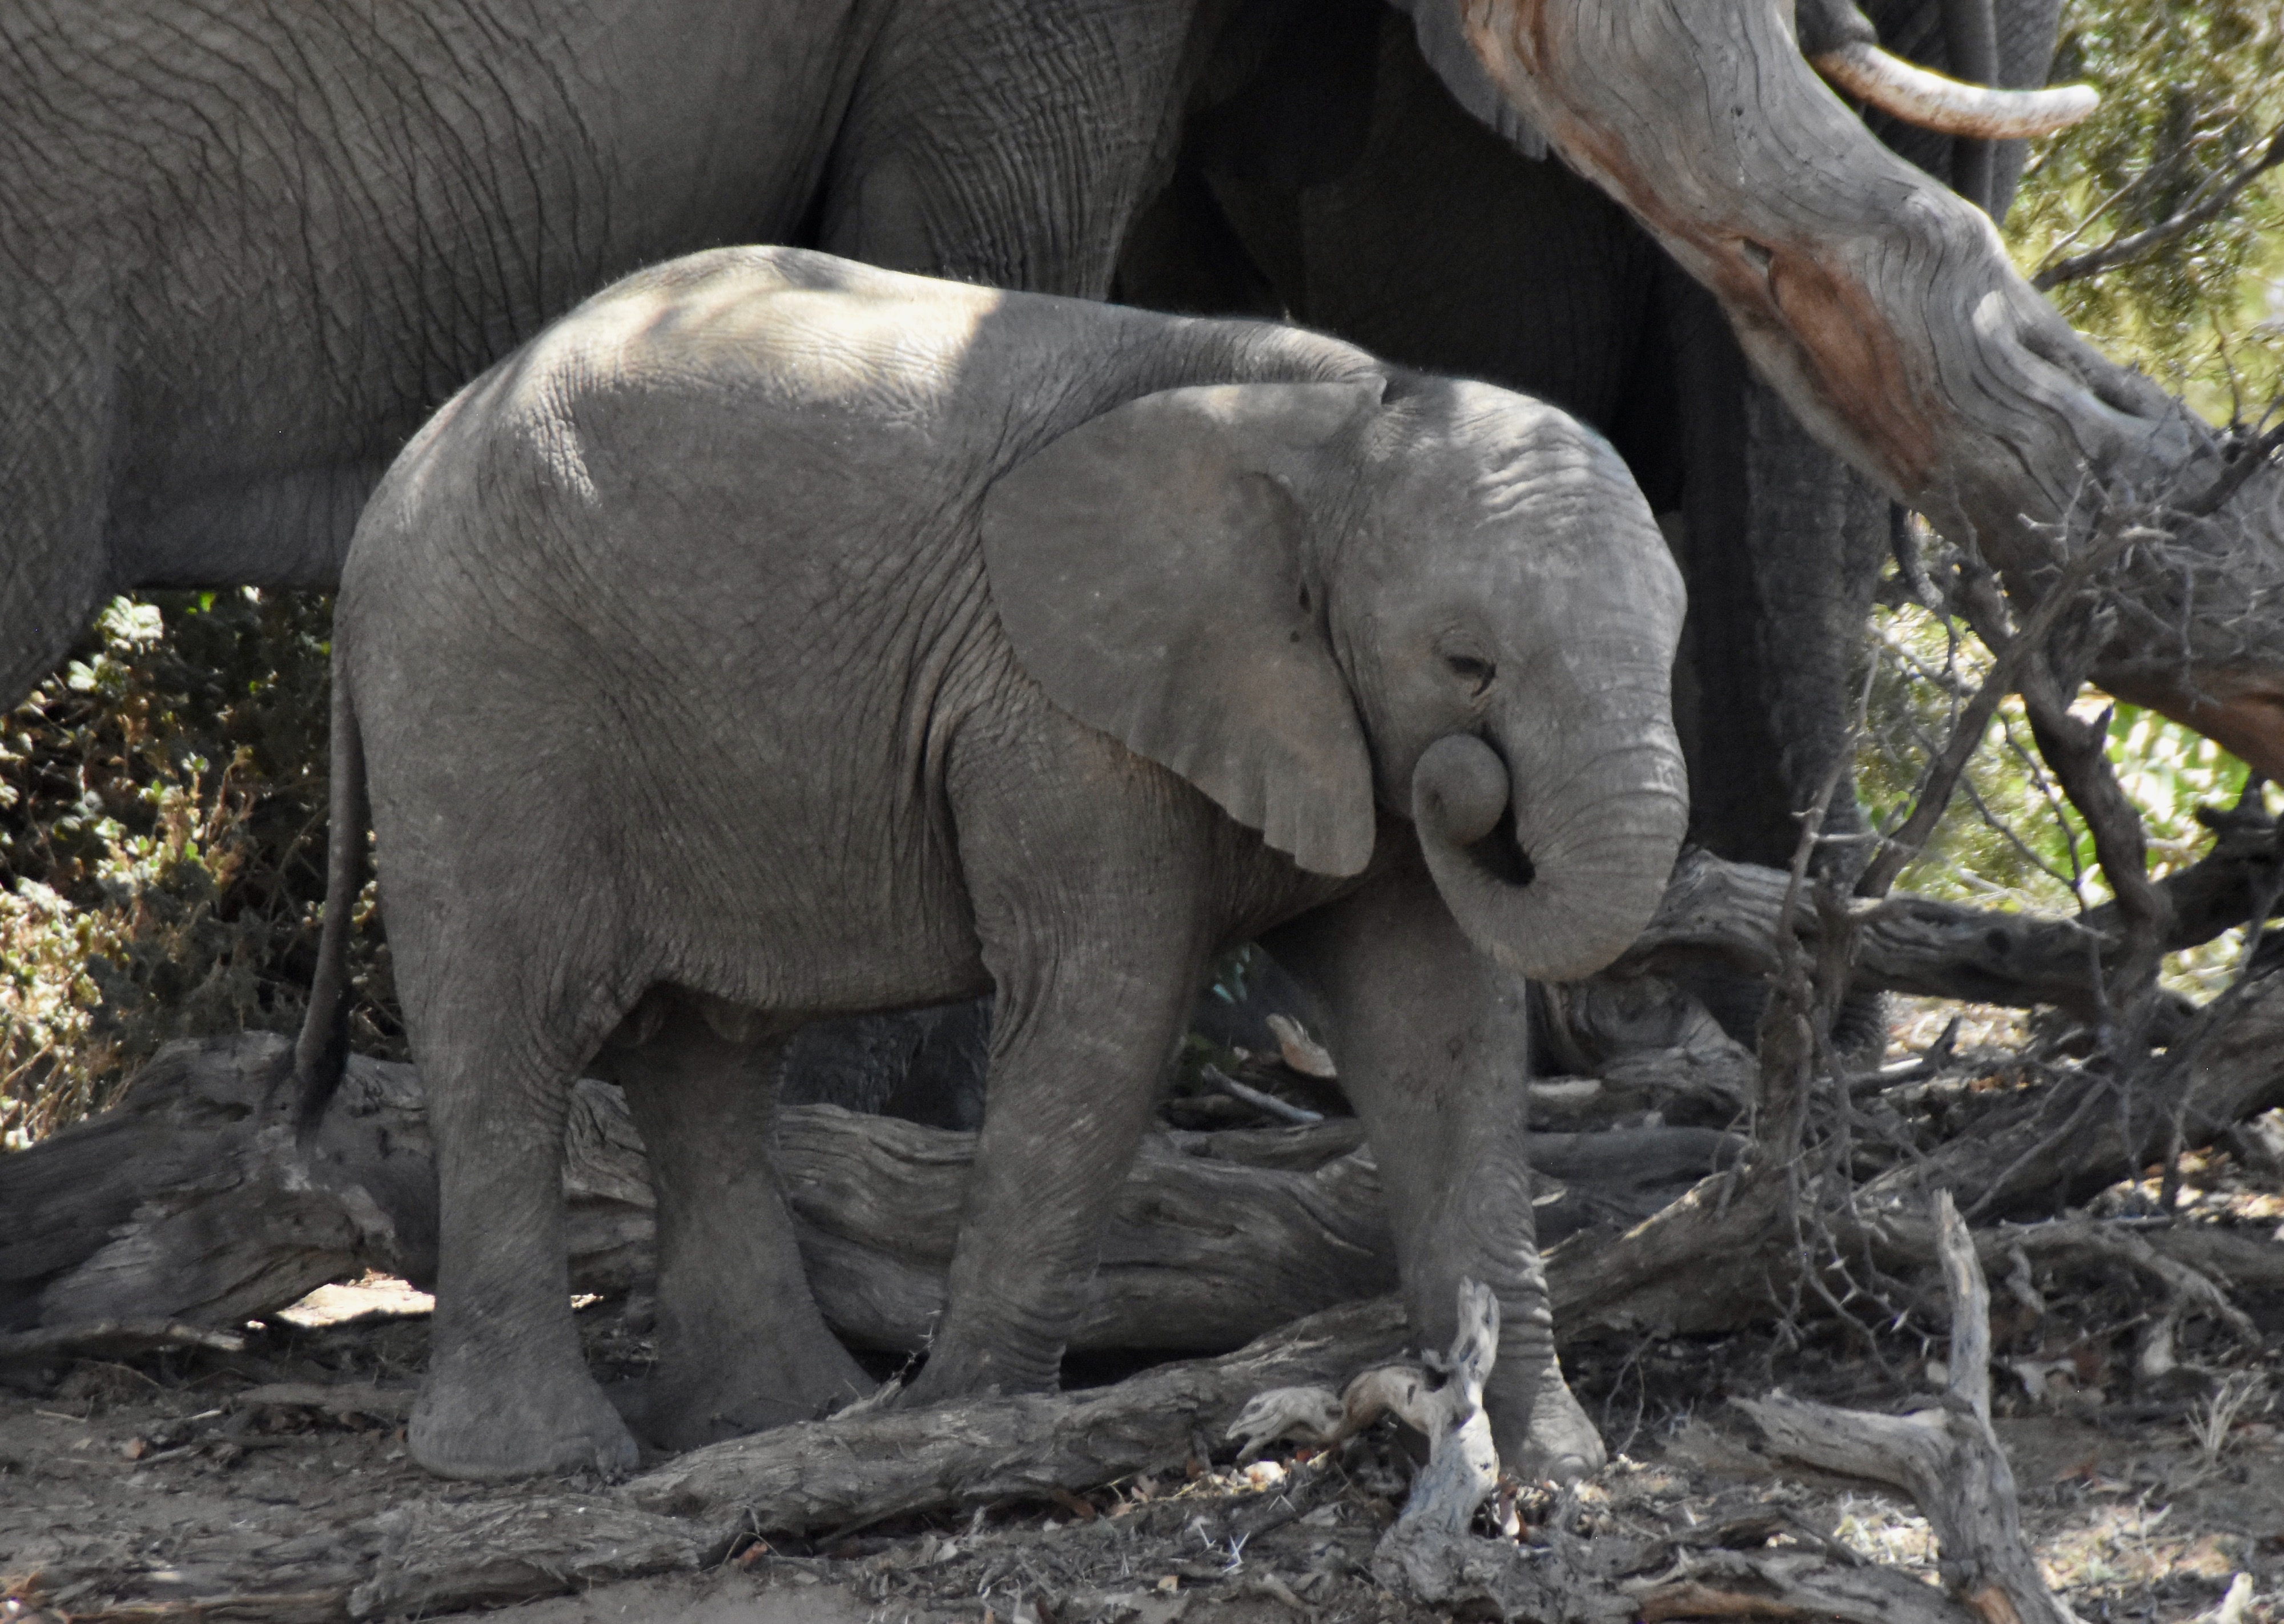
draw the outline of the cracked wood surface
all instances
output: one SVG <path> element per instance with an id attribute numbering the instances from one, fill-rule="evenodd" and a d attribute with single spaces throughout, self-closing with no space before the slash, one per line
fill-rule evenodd
<path id="1" fill-rule="evenodd" d="M 0 1357 L 47 1358 L 69 1350 L 206 1339 L 368 1267 L 423 1283 L 433 1274 L 437 1214 L 424 1101 L 414 1068 L 356 1058 L 311 1155 L 303 1155 L 280 1114 L 287 1039 L 252 1033 L 164 1050 L 110 1113 L 0 1160 Z M 1121 1190 L 1076 1349 L 1221 1352 L 1315 1310 L 1394 1289 L 1396 1262 L 1376 1171 L 1352 1117 L 1301 1128 L 1153 1135 Z M 810 1278 L 827 1320 L 849 1340 L 907 1352 L 921 1347 L 938 1312 L 974 1149 L 974 1136 L 818 1105 L 786 1111 L 776 1151 Z M 574 1091 L 565 1148 L 566 1227 L 573 1290 L 612 1292 L 646 1284 L 652 1269 L 653 1199 L 643 1148 L 616 1089 L 584 1081 Z M 1734 1152 L 1730 1136 L 1699 1127 L 1537 1135 L 1532 1159 L 1547 1183 L 1539 1221 L 1550 1239 L 1590 1225 L 1630 1227 Z"/>
<path id="2" fill-rule="evenodd" d="M 1463 0 L 1467 35 L 1504 93 L 1571 165 L 1623 204 L 1721 302 L 1748 355 L 1813 433 L 1958 542 L 1974 541 L 2017 590 L 2035 598 L 2072 547 L 2085 545 L 2095 507 L 2177 511 L 2162 536 L 2131 548 L 2110 600 L 2118 613 L 2091 670 L 2094 682 L 2202 731 L 2272 777 L 2284 770 L 2284 468 L 2264 466 L 2212 517 L 2180 519 L 2221 477 L 2225 449 L 2216 432 L 2143 375 L 2107 361 L 2015 272 L 1989 218 L 1879 144 L 1800 55 L 1787 27 L 1791 8 L 1753 0 L 1642 6 L 1619 0 Z"/>

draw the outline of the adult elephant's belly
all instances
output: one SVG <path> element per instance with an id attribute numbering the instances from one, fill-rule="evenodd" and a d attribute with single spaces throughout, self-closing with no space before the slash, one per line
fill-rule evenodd
<path id="1" fill-rule="evenodd" d="M 150 141 L 139 128 L 100 131 L 141 156 L 106 183 L 103 254 L 119 291 L 115 419 L 125 430 L 105 531 L 111 584 L 333 585 L 364 496 L 423 418 L 456 389 L 595 290 L 639 266 L 716 242 L 781 238 L 810 207 L 846 88 L 831 58 L 842 46 L 847 0 L 723 7 L 703 0 L 635 6 L 553 8 L 527 40 L 482 35 L 472 23 L 514 24 L 481 6 L 442 21 L 421 6 L 300 7 L 249 50 L 211 66 L 179 42 L 219 28 L 209 11 L 160 0 L 104 74 L 138 76 L 152 94 L 73 111 L 81 123 L 145 117 L 145 106 L 175 106 L 186 128 L 234 132 L 227 165 L 196 143 Z"/>

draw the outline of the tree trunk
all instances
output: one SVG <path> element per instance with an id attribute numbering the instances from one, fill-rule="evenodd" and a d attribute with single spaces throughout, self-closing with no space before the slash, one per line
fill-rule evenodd
<path id="1" fill-rule="evenodd" d="M 1958 542 L 1973 541 L 2026 598 L 2041 592 L 2103 509 L 2143 511 L 2153 534 L 2129 550 L 2113 597 L 2118 613 L 2090 673 L 2107 690 L 2197 728 L 2271 776 L 2284 776 L 2284 619 L 2272 609 L 2284 586 L 2284 470 L 2265 465 L 2212 515 L 2190 518 L 2227 465 L 2216 432 L 2143 376 L 2105 360 L 2015 273 L 1988 217 L 1881 144 L 1801 56 L 1786 23 L 1791 9 L 1756 0 L 1641 7 L 1615 0 L 1462 0 L 1467 37 L 1506 96 L 1574 168 L 1618 199 L 1722 303 L 1748 355 L 1811 431 Z"/>

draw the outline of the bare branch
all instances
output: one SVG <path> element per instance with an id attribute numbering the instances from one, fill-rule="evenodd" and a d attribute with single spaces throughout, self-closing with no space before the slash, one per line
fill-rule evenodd
<path id="1" fill-rule="evenodd" d="M 2221 215 L 2241 193 L 2268 171 L 2284 164 L 2284 123 L 2280 123 L 2257 156 L 2240 160 L 2233 174 L 2202 189 L 2198 199 L 2166 220 L 2144 230 L 2120 236 L 2097 248 L 2044 266 L 2031 277 L 2031 285 L 2043 293 L 2068 282 L 2100 273 L 2149 257 L 2155 250 Z"/>

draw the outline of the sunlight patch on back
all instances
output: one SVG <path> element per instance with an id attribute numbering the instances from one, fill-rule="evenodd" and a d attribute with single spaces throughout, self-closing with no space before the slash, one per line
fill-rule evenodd
<path id="1" fill-rule="evenodd" d="M 527 420 L 528 436 L 543 479 L 582 506 L 591 510 L 599 505 L 600 496 L 591 474 L 567 391 L 559 380 L 551 380 L 542 401 Z"/>
<path id="2" fill-rule="evenodd" d="M 786 287 L 758 290 L 750 278 L 725 277 L 709 285 L 630 293 L 593 312 L 581 336 L 597 362 L 639 373 L 734 379 L 740 388 L 760 387 L 770 398 L 808 404 L 863 407 L 868 415 L 921 411 L 947 403 L 956 391 L 970 349 L 985 321 L 998 311 L 1005 297 L 1000 292 L 881 274 L 881 289 Z"/>

